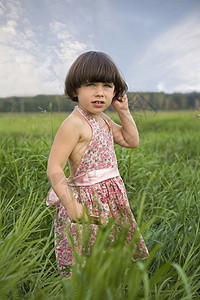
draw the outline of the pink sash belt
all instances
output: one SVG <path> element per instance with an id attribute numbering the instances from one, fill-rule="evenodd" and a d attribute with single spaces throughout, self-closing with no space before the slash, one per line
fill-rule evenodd
<path id="1" fill-rule="evenodd" d="M 92 185 L 105 180 L 119 176 L 120 176 L 117 166 L 116 166 L 112 168 L 101 169 L 90 171 L 82 175 L 77 176 L 72 178 L 73 179 L 68 178 L 68 182 L 70 186 L 87 186 Z"/>
<path id="2" fill-rule="evenodd" d="M 112 168 L 108 168 L 95 170 L 89 171 L 86 173 L 82 175 L 77 176 L 72 178 L 67 178 L 68 185 L 71 186 L 89 186 L 100 182 L 105 180 L 110 179 L 115 177 L 120 176 L 117 165 Z M 56 205 L 60 203 L 60 201 L 53 189 L 51 189 L 47 197 L 46 203 L 48 206 L 51 205 Z"/>

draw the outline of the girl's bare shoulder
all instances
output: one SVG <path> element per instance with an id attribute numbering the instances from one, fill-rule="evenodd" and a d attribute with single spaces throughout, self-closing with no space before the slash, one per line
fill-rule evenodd
<path id="1" fill-rule="evenodd" d="M 85 121 L 83 117 L 76 111 L 73 111 L 63 122 L 60 127 L 63 130 L 67 130 L 67 131 L 72 129 L 72 130 L 76 129 L 76 130 L 80 129 L 85 125 Z"/>

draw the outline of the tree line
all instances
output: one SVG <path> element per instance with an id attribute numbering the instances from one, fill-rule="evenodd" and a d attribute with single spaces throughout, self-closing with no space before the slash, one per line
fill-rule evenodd
<path id="1" fill-rule="evenodd" d="M 162 92 L 158 93 L 154 92 L 128 92 L 129 104 L 131 111 L 142 110 L 162 110 L 166 111 L 181 110 L 186 110 L 199 109 L 200 105 L 200 93 L 195 92 L 189 93 L 179 93 L 167 94 Z M 72 111 L 74 107 L 77 103 L 73 102 L 65 97 L 64 95 L 36 95 L 38 96 L 26 97 L 18 97 L 16 96 L 4 98 L 0 98 L 0 112 L 36 112 L 47 111 L 51 110 L 57 112 Z"/>

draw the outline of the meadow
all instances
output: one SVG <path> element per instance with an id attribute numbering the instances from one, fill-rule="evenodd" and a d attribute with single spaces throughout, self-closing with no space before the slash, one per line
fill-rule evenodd
<path id="1" fill-rule="evenodd" d="M 146 113 L 138 112 L 134 114 L 140 135 L 140 146 L 135 149 L 127 149 L 116 146 L 116 151 L 120 173 L 124 181 L 132 210 L 150 252 L 149 258 L 142 262 L 130 263 L 132 244 L 122 252 L 124 233 L 112 249 L 107 246 L 106 239 L 111 229 L 110 224 L 99 229 L 99 233 L 91 254 L 87 259 L 85 266 L 81 266 L 81 258 L 77 256 L 71 278 L 62 278 L 57 271 L 54 250 L 53 220 L 55 208 L 46 206 L 45 201 L 50 186 L 46 174 L 47 162 L 52 142 L 59 125 L 66 118 L 66 114 L 62 113 L 43 112 L 36 114 L 0 114 L 0 238 L 0 299 L 61 300 L 69 299 L 80 300 L 93 300 L 150 299 L 155 300 L 174 299 L 200 299 L 200 233 L 199 229 L 200 199 L 200 119 L 197 111 L 187 111 L 183 112 L 168 112 Z M 118 122 L 116 114 L 109 113 L 111 117 Z M 70 174 L 66 167 L 66 177 Z"/>

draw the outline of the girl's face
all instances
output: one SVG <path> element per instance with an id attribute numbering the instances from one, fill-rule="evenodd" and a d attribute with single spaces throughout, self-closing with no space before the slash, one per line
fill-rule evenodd
<path id="1" fill-rule="evenodd" d="M 76 95 L 78 98 L 78 102 L 80 107 L 85 111 L 92 115 L 99 115 L 112 104 L 112 100 L 115 94 L 114 89 L 115 91 L 115 87 L 113 83 L 95 82 L 89 82 L 84 84 L 79 88 L 78 87 Z"/>

